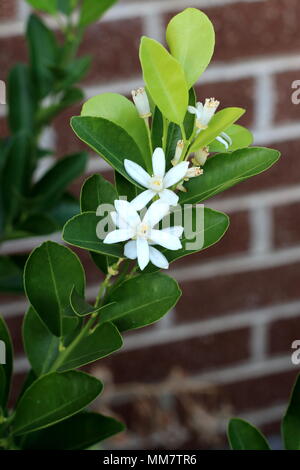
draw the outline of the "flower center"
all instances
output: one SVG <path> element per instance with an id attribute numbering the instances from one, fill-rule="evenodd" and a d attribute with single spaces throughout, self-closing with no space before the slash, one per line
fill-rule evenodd
<path id="1" fill-rule="evenodd" d="M 145 223 L 140 223 L 142 224 L 138 225 L 136 232 L 137 237 L 147 239 L 150 231 L 150 227 Z"/>
<path id="2" fill-rule="evenodd" d="M 150 181 L 150 189 L 151 189 L 156 192 L 162 191 L 163 189 L 163 178 L 159 176 L 153 176 Z"/>

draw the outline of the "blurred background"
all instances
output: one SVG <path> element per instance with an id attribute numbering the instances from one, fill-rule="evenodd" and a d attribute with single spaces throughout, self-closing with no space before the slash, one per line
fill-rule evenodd
<path id="1" fill-rule="evenodd" d="M 175 263 L 171 273 L 180 283 L 184 294 L 177 307 L 157 325 L 129 334 L 122 351 L 92 367 L 94 374 L 106 382 L 105 392 L 95 405 L 100 411 L 110 410 L 126 422 L 127 432 L 106 443 L 107 448 L 217 449 L 226 447 L 225 431 L 228 418 L 236 415 L 251 421 L 272 437 L 276 447 L 279 434 L 279 423 L 299 367 L 291 362 L 292 342 L 300 338 L 300 106 L 292 103 L 292 83 L 300 78 L 300 0 L 124 0 L 117 3 L 101 22 L 89 28 L 81 52 L 93 55 L 92 67 L 83 84 L 86 97 L 109 91 L 117 92 L 129 96 L 132 89 L 142 85 L 138 56 L 139 39 L 142 34 L 164 41 L 164 27 L 172 15 L 189 6 L 200 8 L 208 14 L 216 29 L 217 42 L 214 60 L 197 85 L 198 101 L 213 96 L 221 101 L 221 107 L 232 106 L 246 107 L 247 112 L 240 122 L 253 130 L 256 144 L 269 146 L 282 151 L 282 159 L 271 170 L 240 185 L 207 202 L 208 206 L 227 212 L 231 218 L 231 227 L 221 243 L 205 252 Z M 24 26 L 29 9 L 23 0 L 0 0 L 0 79 L 5 81 L 9 70 L 17 61 L 26 61 Z M 1 294 L 0 308 L 12 331 L 17 356 L 14 391 L 18 389 L 28 368 L 22 352 L 20 327 L 26 306 L 22 296 Z M 80 106 L 64 112 L 43 135 L 44 144 L 55 145 L 57 158 L 84 147 L 69 128 L 69 118 L 79 113 Z M 26 253 L 43 240 L 35 238 L 6 242 L 0 246 L 0 254 Z M 91 154 L 87 172 L 91 173 L 99 171 L 110 178 L 108 166 Z M 82 254 L 88 270 L 89 296 L 94 297 L 98 275 Z M 5 105 L 0 107 L 0 136 L 8 133 L 5 117 Z M 77 196 L 83 178 L 72 186 L 72 190 Z M 59 234 L 50 238 L 59 240 Z"/>

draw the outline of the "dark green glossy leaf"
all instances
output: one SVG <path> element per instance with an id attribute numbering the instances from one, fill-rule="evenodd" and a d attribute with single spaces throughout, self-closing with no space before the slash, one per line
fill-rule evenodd
<path id="1" fill-rule="evenodd" d="M 87 449 L 95 444 L 104 440 L 124 430 L 124 425 L 113 418 L 105 416 L 100 414 L 88 412 L 83 412 L 46 429 L 24 436 L 22 444 L 22 449 L 47 450 L 82 450 Z"/>
<path id="2" fill-rule="evenodd" d="M 230 445 L 233 450 L 270 450 L 267 440 L 259 430 L 249 423 L 241 419 L 234 418 L 230 420 L 228 430 L 228 434 Z"/>
<path id="3" fill-rule="evenodd" d="M 13 292 L 23 292 L 23 272 L 10 257 L 4 256 L 0 256 L 0 291 Z"/>
<path id="4" fill-rule="evenodd" d="M 113 321 L 120 331 L 124 331 L 143 327 L 157 321 L 165 315 L 177 302 L 181 294 L 178 284 L 175 280 L 161 273 L 155 273 L 151 274 L 143 274 L 122 283 L 108 297 L 106 301 L 112 303 L 103 307 L 100 318 L 100 322 Z"/>
<path id="5" fill-rule="evenodd" d="M 59 372 L 65 371 L 83 366 L 107 356 L 119 349 L 122 345 L 122 339 L 116 327 L 111 323 L 106 323 L 97 326 L 94 331 L 84 338 L 71 349 L 69 354 L 65 358 L 65 359 L 58 369 Z"/>
<path id="6" fill-rule="evenodd" d="M 17 64 L 10 70 L 8 81 L 8 97 L 9 109 L 8 120 L 11 131 L 15 133 L 22 130 L 32 132 L 34 128 L 34 117 L 36 109 L 36 102 L 34 96 L 32 80 L 30 78 L 28 66 L 21 64 Z"/>
<path id="7" fill-rule="evenodd" d="M 300 375 L 298 375 L 292 391 L 289 404 L 285 414 L 282 421 L 282 434 L 284 445 L 286 450 L 300 450 Z"/>
<path id="8" fill-rule="evenodd" d="M 13 434 L 20 435 L 38 430 L 50 426 L 67 418 L 77 413 L 83 409 L 98 396 L 102 389 L 102 385 L 99 380 L 82 372 L 76 371 L 71 371 L 64 373 L 52 373 L 41 377 L 32 384 L 25 392 L 17 405 L 15 417 L 13 424 Z"/>
<path id="9" fill-rule="evenodd" d="M 113 185 L 99 174 L 96 174 L 89 177 L 85 182 L 82 188 L 81 193 L 80 201 L 81 207 L 81 212 L 87 212 L 89 211 L 96 212 L 99 205 L 104 204 L 109 204 L 113 206 L 115 200 L 118 199 L 118 195 Z"/>
<path id="10" fill-rule="evenodd" d="M 33 235 L 43 235 L 50 234 L 59 230 L 59 226 L 55 220 L 47 215 L 43 213 L 39 213 L 32 215 L 28 216 L 24 221 L 16 225 L 17 230 L 28 234 L 28 236 Z"/>
<path id="11" fill-rule="evenodd" d="M 62 332 L 62 317 L 64 316 L 69 305 L 69 299 L 72 288 L 75 285 L 78 292 L 83 295 L 85 286 L 85 275 L 81 264 L 77 256 L 69 249 L 61 245 L 49 241 L 44 243 L 32 252 L 25 266 L 24 279 L 26 293 L 29 300 L 33 307 L 52 333 L 57 336 L 61 336 Z"/>
<path id="12" fill-rule="evenodd" d="M 59 338 L 51 333 L 34 309 L 33 307 L 30 307 L 25 316 L 23 324 L 23 338 L 26 354 L 35 373 L 38 376 L 42 375 L 48 372 L 51 366 L 58 354 L 59 342 Z"/>
<path id="13" fill-rule="evenodd" d="M 80 206 L 78 201 L 74 197 L 74 196 L 66 192 L 61 199 L 51 211 L 49 211 L 49 215 L 57 222 L 60 228 L 62 228 L 66 222 L 80 212 Z"/>
<path id="14" fill-rule="evenodd" d="M 252 148 L 241 149 L 229 154 L 218 154 L 209 158 L 205 165 L 205 170 L 203 175 L 199 178 L 192 179 L 185 185 L 187 192 L 181 194 L 180 201 L 182 204 L 187 203 L 192 204 L 201 202 L 237 184 L 270 168 L 280 158 L 280 153 L 276 150 L 266 148 L 250 147 Z"/>
<path id="15" fill-rule="evenodd" d="M 4 375 L 1 372 L 3 383 L 4 381 L 3 377 L 5 376 L 4 388 L 2 389 L 0 407 L 4 408 L 6 405 L 8 399 L 13 368 L 13 347 L 11 337 L 9 331 L 5 322 L 2 316 L 0 316 L 0 340 L 4 342 L 5 346 L 5 364 L 0 364 L 0 369 L 3 369 Z"/>
<path id="16" fill-rule="evenodd" d="M 124 167 L 124 159 L 128 158 L 144 167 L 144 162 L 143 157 L 139 148 L 133 139 L 124 129 L 110 121 L 102 118 L 96 117 L 77 116 L 72 118 L 71 125 L 74 131 L 78 137 L 106 160 L 111 166 L 125 177 L 136 185 L 137 183 L 129 177 Z"/>
<path id="17" fill-rule="evenodd" d="M 96 216 L 95 212 L 86 212 L 76 216 L 67 222 L 63 230 L 63 240 L 70 244 L 93 252 L 112 256 L 118 258 L 123 256 L 123 249 L 121 244 L 105 244 L 97 237 L 96 230 L 97 224 L 102 220 Z"/>
<path id="18" fill-rule="evenodd" d="M 127 200 L 130 201 L 136 197 L 138 193 L 137 187 L 130 182 L 119 173 L 115 171 L 115 183 L 116 187 L 119 197 L 127 197 Z"/>

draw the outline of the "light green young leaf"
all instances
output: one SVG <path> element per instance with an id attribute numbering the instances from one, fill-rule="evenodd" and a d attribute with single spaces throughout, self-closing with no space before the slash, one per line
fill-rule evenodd
<path id="1" fill-rule="evenodd" d="M 145 164 L 150 163 L 151 165 L 150 152 L 145 124 L 143 119 L 140 118 L 134 104 L 125 97 L 115 93 L 106 93 L 95 96 L 89 100 L 84 104 L 81 112 L 81 116 L 101 117 L 111 121 L 126 131 L 134 140 L 137 144 L 143 156 Z"/>
<path id="2" fill-rule="evenodd" d="M 199 10 L 194 8 L 188 8 L 172 18 L 167 28 L 166 35 L 167 40 L 171 53 L 183 67 L 189 88 L 195 83 L 210 63 L 214 51 L 215 39 L 215 35 L 213 25 L 207 16 Z"/>
<path id="3" fill-rule="evenodd" d="M 53 242 L 47 241 L 33 251 L 29 257 L 25 266 L 24 277 L 24 283 L 27 296 L 30 302 L 42 320 L 53 334 L 57 336 L 61 336 L 63 331 L 62 326 L 62 320 L 69 306 L 69 299 L 71 291 L 75 284 L 77 292 L 83 295 L 85 287 L 85 276 L 83 268 L 78 257 L 68 248 Z"/>
<path id="4" fill-rule="evenodd" d="M 100 18 L 117 0 L 83 0 L 81 11 L 80 20 L 79 25 L 85 28 L 90 24 L 99 20 Z"/>
<path id="5" fill-rule="evenodd" d="M 124 166 L 124 160 L 129 159 L 144 167 L 144 159 L 138 146 L 131 136 L 122 128 L 112 122 L 102 118 L 94 117 L 81 116 L 79 117 L 73 117 L 71 121 L 71 125 L 76 135 L 96 152 L 100 155 L 116 170 L 135 185 L 138 184 L 128 176 Z"/>
<path id="6" fill-rule="evenodd" d="M 213 153 L 225 153 L 234 151 L 239 149 L 248 147 L 253 144 L 253 136 L 251 132 L 247 129 L 239 125 L 234 124 L 224 131 L 230 137 L 232 141 L 232 145 L 229 145 L 229 147 L 227 150 L 224 145 L 216 140 L 209 144 L 209 151 Z"/>
<path id="7" fill-rule="evenodd" d="M 182 124 L 188 107 L 188 88 L 182 67 L 176 59 L 174 59 L 162 45 L 156 41 L 147 37 L 143 37 L 141 42 L 140 51 L 140 59 L 143 71 L 144 80 L 150 93 L 151 97 L 162 113 L 168 120 L 177 124 Z"/>
<path id="8" fill-rule="evenodd" d="M 212 142 L 224 131 L 240 118 L 245 112 L 245 110 L 241 108 L 225 108 L 214 115 L 208 126 L 205 130 L 201 131 L 191 146 L 190 151 L 191 152 L 198 150 L 208 145 Z"/>
<path id="9" fill-rule="evenodd" d="M 269 148 L 249 147 L 251 148 L 241 149 L 231 153 L 219 154 L 213 156 L 208 159 L 205 165 L 205 173 L 199 178 L 194 178 L 184 185 L 188 192 L 180 194 L 180 202 L 183 204 L 187 203 L 190 204 L 200 203 L 217 194 L 243 181 L 264 171 L 269 168 L 278 161 L 280 154 L 277 150 L 267 149 Z M 198 182 L 201 177 L 201 183 Z"/>
<path id="10" fill-rule="evenodd" d="M 35 431 L 55 424 L 77 413 L 83 409 L 99 395 L 103 388 L 101 382 L 95 378 L 82 372 L 76 371 L 71 371 L 64 373 L 51 373 L 43 376 L 38 379 L 29 386 L 21 398 L 16 408 L 13 424 L 13 435 L 20 435 Z"/>
<path id="11" fill-rule="evenodd" d="M 50 14 L 55 14 L 57 10 L 57 0 L 26 0 L 32 7 L 38 10 L 41 10 Z"/>
<path id="12" fill-rule="evenodd" d="M 235 418 L 230 420 L 228 430 L 228 436 L 231 448 L 234 450 L 271 450 L 267 441 L 263 434 L 255 427 L 249 423 L 241 419 Z"/>
<path id="13" fill-rule="evenodd" d="M 300 450 L 300 375 L 298 375 L 292 391 L 289 404 L 285 414 L 283 418 L 281 428 L 284 445 L 286 450 Z"/>
<path id="14" fill-rule="evenodd" d="M 169 311 L 177 302 L 181 294 L 178 284 L 175 280 L 161 273 L 155 273 L 151 274 L 142 274 L 132 279 L 125 281 L 108 296 L 107 300 L 110 304 L 104 306 L 101 313 L 100 322 L 113 321 L 120 331 L 124 331 L 143 327 L 157 321 Z"/>

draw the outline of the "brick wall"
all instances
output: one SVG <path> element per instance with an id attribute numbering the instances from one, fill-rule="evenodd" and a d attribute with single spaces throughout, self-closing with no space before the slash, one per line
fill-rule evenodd
<path id="1" fill-rule="evenodd" d="M 228 212 L 231 217 L 231 228 L 221 243 L 206 252 L 179 262 L 173 267 L 171 272 L 182 284 L 183 296 L 177 307 L 158 325 L 128 335 L 123 351 L 93 367 L 94 373 L 106 381 L 106 391 L 97 404 L 100 409 L 109 408 L 125 419 L 129 431 L 107 445 L 122 448 L 219 448 L 223 446 L 224 429 L 228 416 L 239 415 L 254 422 L 270 434 L 279 433 L 279 421 L 298 369 L 290 360 L 292 340 L 300 338 L 300 236 L 299 219 L 300 197 L 300 108 L 291 103 L 291 83 L 300 78 L 300 38 L 299 34 L 300 0 L 141 0 L 122 1 L 109 12 L 104 22 L 91 28 L 81 49 L 94 55 L 93 67 L 84 84 L 87 97 L 106 91 L 115 91 L 128 95 L 131 89 L 141 84 L 137 52 L 140 34 L 146 34 L 162 40 L 164 25 L 173 14 L 188 5 L 202 8 L 211 18 L 216 26 L 217 42 L 215 60 L 197 86 L 198 97 L 215 96 L 226 106 L 244 106 L 248 110 L 243 122 L 254 131 L 256 144 L 271 146 L 280 150 L 283 156 L 280 162 L 268 172 L 230 190 L 209 202 L 209 206 Z M 2 80 L 11 65 L 25 57 L 22 34 L 26 12 L 23 1 L 0 1 L 0 67 Z M 17 352 L 16 373 L 16 388 L 28 366 L 22 355 L 20 340 L 21 315 L 25 308 L 23 299 L 2 295 L 1 308 L 12 329 Z M 68 128 L 68 118 L 79 110 L 73 109 L 58 119 L 45 138 L 56 142 L 58 156 L 82 146 Z M 1 248 L 1 253 L 22 252 L 31 249 L 39 241 L 28 240 L 6 243 Z M 107 165 L 91 155 L 89 172 L 100 171 L 110 177 Z M 95 296 L 97 275 L 89 267 L 89 297 Z M 3 115 L 0 122 L 1 132 L 6 133 Z"/>

